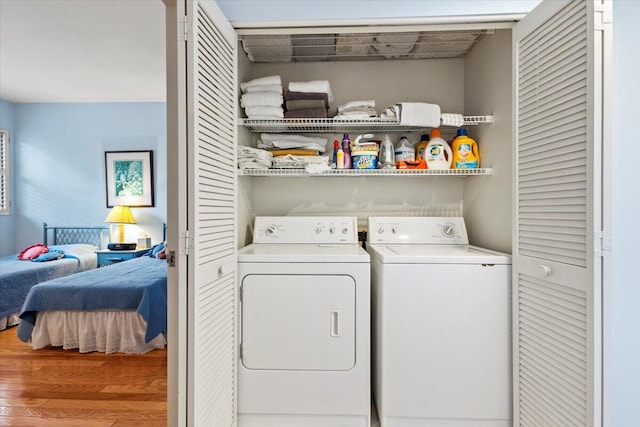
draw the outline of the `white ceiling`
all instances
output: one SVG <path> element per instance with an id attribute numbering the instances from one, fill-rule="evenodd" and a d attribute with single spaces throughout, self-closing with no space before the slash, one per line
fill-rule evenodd
<path id="1" fill-rule="evenodd" d="M 165 75 L 165 27 L 164 6 L 161 0 L 0 0 L 0 99 L 16 103 L 45 102 L 97 102 L 162 101 L 166 100 Z"/>

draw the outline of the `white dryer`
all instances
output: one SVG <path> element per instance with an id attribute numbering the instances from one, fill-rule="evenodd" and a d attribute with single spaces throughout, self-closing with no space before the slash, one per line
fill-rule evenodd
<path id="1" fill-rule="evenodd" d="M 371 218 L 369 222 L 367 251 L 371 254 L 372 282 L 373 390 L 381 427 L 469 427 L 476 426 L 506 427 L 511 425 L 511 261 L 508 255 L 470 246 L 463 218 L 442 217 L 408 218 Z"/>
<path id="2" fill-rule="evenodd" d="M 256 217 L 253 243 L 238 252 L 238 268 L 240 292 L 239 329 L 241 345 L 238 367 L 238 426 L 246 427 L 368 427 L 370 423 L 370 256 L 358 243 L 356 217 Z"/>

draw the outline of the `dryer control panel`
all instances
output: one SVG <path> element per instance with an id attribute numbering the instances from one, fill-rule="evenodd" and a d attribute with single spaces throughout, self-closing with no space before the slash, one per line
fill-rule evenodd
<path id="1" fill-rule="evenodd" d="M 271 243 L 322 244 L 358 244 L 357 225 L 357 217 L 304 217 L 286 216 L 284 217 L 256 217 L 255 221 L 253 243 Z"/>
<path id="2" fill-rule="evenodd" d="M 405 244 L 418 244 L 469 245 L 465 223 L 463 217 L 369 217 L 368 224 L 368 243 Z"/>

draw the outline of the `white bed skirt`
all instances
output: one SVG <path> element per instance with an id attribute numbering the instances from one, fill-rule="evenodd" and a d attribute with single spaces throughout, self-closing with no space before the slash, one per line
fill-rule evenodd
<path id="1" fill-rule="evenodd" d="M 61 346 L 65 349 L 79 349 L 80 353 L 85 353 L 97 351 L 109 354 L 119 352 L 131 354 L 141 354 L 156 349 L 161 349 L 165 347 L 166 341 L 164 334 L 160 334 L 147 343 L 145 342 L 146 322 L 136 311 L 44 311 L 38 313 L 36 322 L 30 342 L 34 350 L 50 346 Z"/>
<path id="2" fill-rule="evenodd" d="M 16 326 L 19 322 L 19 313 L 16 313 L 0 318 L 0 331 L 1 331 L 9 327 Z"/>

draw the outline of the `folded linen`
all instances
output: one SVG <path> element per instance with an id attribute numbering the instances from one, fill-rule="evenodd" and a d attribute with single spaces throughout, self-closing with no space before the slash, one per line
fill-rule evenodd
<path id="1" fill-rule="evenodd" d="M 326 93 L 328 97 L 329 104 L 333 102 L 333 96 L 330 84 L 328 80 L 315 80 L 311 81 L 289 82 L 288 86 L 288 90 L 294 92 Z"/>
<path id="2" fill-rule="evenodd" d="M 427 127 L 436 128 L 440 126 L 441 111 L 439 105 L 420 102 L 405 102 L 397 104 L 400 106 L 400 124 L 403 125 Z"/>
<path id="3" fill-rule="evenodd" d="M 262 85 L 282 85 L 281 79 L 279 75 L 273 75 L 271 76 L 267 76 L 254 79 L 247 82 L 241 82 L 240 87 L 243 92 L 245 92 L 247 87 Z"/>
<path id="4" fill-rule="evenodd" d="M 283 141 L 287 141 L 303 143 L 313 143 L 325 146 L 328 140 L 325 138 L 313 136 L 309 136 L 294 134 L 263 133 L 261 133 L 260 137 L 262 141 L 267 142 Z"/>
<path id="5" fill-rule="evenodd" d="M 252 107 L 245 107 L 245 111 L 246 115 L 250 118 L 264 118 L 268 119 L 277 118 L 284 118 L 284 111 L 282 107 L 266 106 L 254 106 Z"/>
<path id="6" fill-rule="evenodd" d="M 310 164 L 329 165 L 329 156 L 318 156 L 312 155 L 302 156 L 290 154 L 284 156 L 274 157 L 273 168 L 288 169 L 292 168 L 295 169 L 302 169 Z"/>
<path id="7" fill-rule="evenodd" d="M 464 125 L 464 117 L 462 114 L 446 113 L 442 113 L 441 116 L 441 125 L 446 126 L 451 126 L 460 127 Z"/>
<path id="8" fill-rule="evenodd" d="M 289 155 L 302 156 L 318 156 L 319 152 L 315 150 L 297 149 L 284 149 L 282 150 L 272 150 L 271 152 L 274 157 L 274 161 L 277 157 Z"/>
<path id="9" fill-rule="evenodd" d="M 338 116 L 350 116 L 348 115 L 360 116 L 364 115 L 368 117 L 377 117 L 377 112 L 374 108 L 366 107 L 352 107 L 342 111 L 338 111 Z"/>
<path id="10" fill-rule="evenodd" d="M 286 118 L 327 118 L 327 110 L 324 108 L 312 108 L 310 109 L 303 109 L 284 112 L 284 116 Z"/>
<path id="11" fill-rule="evenodd" d="M 399 113 L 399 108 L 396 104 L 395 106 L 389 107 L 384 110 L 380 113 L 380 117 L 381 119 L 398 120 Z"/>
<path id="12" fill-rule="evenodd" d="M 340 114 L 344 111 L 349 109 L 362 107 L 375 108 L 375 100 L 353 100 L 355 101 L 350 101 L 339 106 L 338 107 L 338 113 Z"/>
<path id="13" fill-rule="evenodd" d="M 269 160 L 273 157 L 272 153 L 266 150 L 247 146 L 238 146 L 237 151 L 238 159 L 242 158 L 259 159 Z"/>
<path id="14" fill-rule="evenodd" d="M 289 100 L 285 101 L 286 110 L 291 111 L 314 108 L 322 108 L 327 109 L 324 99 L 297 99 L 295 100 Z"/>
<path id="15" fill-rule="evenodd" d="M 377 117 L 377 114 L 374 112 L 373 114 L 366 112 L 362 111 L 360 112 L 356 112 L 341 114 L 339 114 L 333 117 L 335 119 L 345 120 L 368 119 L 372 119 Z"/>
<path id="16" fill-rule="evenodd" d="M 283 102 L 283 98 L 282 94 L 275 92 L 253 92 L 242 94 L 240 102 L 242 107 L 268 106 L 277 107 L 282 107 Z"/>
<path id="17" fill-rule="evenodd" d="M 289 141 L 280 141 L 266 142 L 258 140 L 257 144 L 258 148 L 265 149 L 291 149 L 298 148 L 302 149 L 313 150 L 323 153 L 326 151 L 326 146 L 314 143 L 304 143 Z"/>
<path id="18" fill-rule="evenodd" d="M 376 51 L 385 57 L 390 58 L 408 54 L 414 47 L 419 37 L 419 33 L 409 33 L 404 35 L 390 34 L 378 34 L 374 41 L 373 46 Z"/>
<path id="19" fill-rule="evenodd" d="M 243 169 L 271 168 L 272 164 L 272 160 L 258 159 L 242 159 L 238 158 L 238 168 Z"/>
<path id="20" fill-rule="evenodd" d="M 326 93 L 299 92 L 291 91 L 287 90 L 284 95 L 285 100 L 316 100 L 320 99 L 324 101 L 326 108 L 329 108 L 329 95 Z"/>
<path id="21" fill-rule="evenodd" d="M 275 85 L 262 85 L 250 86 L 246 88 L 245 93 L 260 92 L 272 92 L 283 93 L 283 89 L 282 85 L 277 85 L 273 84 Z"/>

